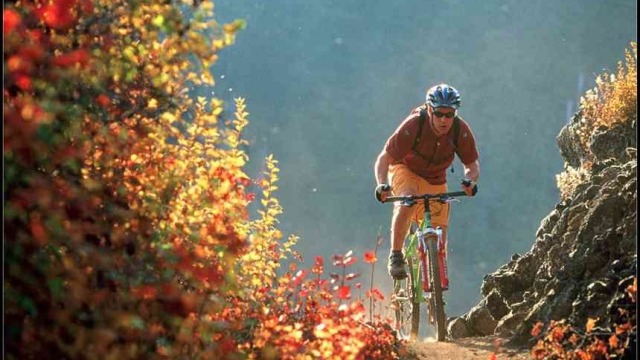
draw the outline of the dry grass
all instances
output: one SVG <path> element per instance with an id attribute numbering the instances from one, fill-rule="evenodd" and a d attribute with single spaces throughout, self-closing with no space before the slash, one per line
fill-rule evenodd
<path id="1" fill-rule="evenodd" d="M 586 91 L 585 95 L 580 99 L 580 108 L 582 115 L 577 132 L 582 146 L 587 152 L 587 159 L 580 168 L 574 168 L 565 164 L 565 171 L 555 176 L 562 200 L 567 198 L 575 189 L 577 185 L 587 180 L 589 176 L 589 172 L 593 158 L 588 145 L 590 139 L 596 129 L 600 127 L 610 127 L 617 123 L 630 122 L 636 118 L 637 110 L 637 42 L 630 42 L 631 49 L 625 49 L 625 61 L 619 61 L 616 74 L 603 73 L 596 77 L 596 87 Z"/>
<path id="2" fill-rule="evenodd" d="M 582 144 L 585 148 L 594 130 L 600 126 L 610 127 L 615 123 L 632 121 L 637 110 L 637 43 L 631 42 L 631 50 L 625 48 L 625 62 L 619 61 L 616 74 L 603 73 L 596 78 L 596 87 L 587 91 L 580 101 L 580 106 L 583 116 L 581 120 L 579 132 Z"/>
<path id="3" fill-rule="evenodd" d="M 560 198 L 564 200 L 571 196 L 576 187 L 589 179 L 589 172 L 584 166 L 576 168 L 565 164 L 565 168 L 563 172 L 557 175 L 556 174 L 556 179 L 557 185 L 560 191 Z"/>

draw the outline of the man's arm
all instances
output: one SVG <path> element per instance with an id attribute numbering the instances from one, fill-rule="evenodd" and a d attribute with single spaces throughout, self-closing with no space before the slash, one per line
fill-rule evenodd
<path id="1" fill-rule="evenodd" d="M 387 184 L 388 180 L 388 170 L 392 159 L 390 155 L 387 154 L 386 150 L 383 149 L 377 158 L 374 167 L 374 172 L 376 180 L 377 185 L 383 184 Z"/>
<path id="2" fill-rule="evenodd" d="M 477 182 L 480 173 L 478 160 L 475 161 L 468 164 L 463 164 L 464 168 L 464 174 L 465 178 L 472 180 L 473 182 Z"/>

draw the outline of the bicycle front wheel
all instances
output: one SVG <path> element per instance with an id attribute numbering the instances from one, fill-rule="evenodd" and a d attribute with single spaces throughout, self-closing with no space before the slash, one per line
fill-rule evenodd
<path id="1" fill-rule="evenodd" d="M 394 280 L 394 293 L 391 300 L 391 304 L 394 312 L 395 322 L 394 327 L 397 333 L 398 338 L 403 339 L 409 339 L 413 341 L 417 340 L 420 322 L 420 304 L 417 298 L 415 290 L 418 283 L 413 271 L 413 259 L 409 258 L 408 261 L 409 273 L 407 278 L 402 280 Z"/>
<path id="2" fill-rule="evenodd" d="M 441 284 L 441 279 L 439 269 L 440 269 L 437 245 L 437 237 L 429 237 L 427 240 L 427 250 L 429 262 L 428 267 L 428 271 L 430 284 L 432 308 L 430 310 L 434 312 L 434 314 L 430 314 L 435 322 L 436 336 L 437 341 L 444 341 L 446 336 L 446 317 L 444 307 L 443 292 Z"/>
<path id="3" fill-rule="evenodd" d="M 420 284 L 419 279 L 413 274 L 419 274 L 419 268 L 418 271 L 413 271 L 414 259 L 410 258 L 408 259 L 409 273 L 408 278 L 411 291 L 410 290 L 411 316 L 411 329 L 410 338 L 413 342 L 417 340 L 420 324 L 420 303 L 417 292 L 415 291 Z M 420 263 L 417 261 L 416 265 Z"/>

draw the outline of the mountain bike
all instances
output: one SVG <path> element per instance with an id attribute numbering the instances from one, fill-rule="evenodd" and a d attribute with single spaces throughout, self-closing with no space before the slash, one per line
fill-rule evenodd
<path id="1" fill-rule="evenodd" d="M 440 256 L 446 256 L 446 250 L 443 243 L 441 228 L 432 228 L 430 202 L 437 201 L 443 204 L 458 201 L 457 197 L 468 196 L 464 191 L 438 194 L 428 194 L 412 196 L 398 196 L 388 197 L 384 202 L 399 202 L 401 206 L 412 206 L 419 201 L 424 201 L 424 215 L 422 222 L 417 226 L 412 223 L 412 229 L 405 242 L 405 257 L 409 269 L 407 278 L 400 280 L 394 279 L 394 289 L 391 298 L 391 306 L 394 312 L 395 318 L 394 328 L 400 338 L 416 340 L 420 325 L 420 304 L 426 302 L 429 323 L 435 327 L 437 341 L 444 341 L 446 334 L 446 325 L 445 304 L 443 296 L 443 280 L 446 270 L 440 260 Z"/>

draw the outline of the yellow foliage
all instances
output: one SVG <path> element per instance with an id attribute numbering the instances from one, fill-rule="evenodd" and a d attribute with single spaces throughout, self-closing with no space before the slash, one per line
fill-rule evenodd
<path id="1" fill-rule="evenodd" d="M 600 126 L 609 127 L 616 123 L 632 121 L 637 110 L 637 42 L 631 42 L 631 50 L 625 49 L 625 62 L 619 61 L 616 75 L 605 72 L 596 78 L 597 85 L 594 89 L 588 90 L 580 100 L 580 109 L 582 113 L 579 130 L 580 139 L 583 146 L 588 149 L 587 144 L 595 129 Z"/>
<path id="2" fill-rule="evenodd" d="M 587 160 L 577 169 L 565 164 L 565 170 L 556 176 L 557 185 L 560 191 L 560 197 L 565 200 L 575 190 L 576 186 L 588 179 L 593 158 L 588 145 L 591 137 L 597 128 L 602 127 L 608 128 L 617 123 L 633 121 L 636 117 L 637 109 L 637 42 L 631 42 L 631 50 L 625 49 L 625 62 L 619 61 L 616 74 L 603 73 L 596 78 L 597 87 L 586 91 L 585 95 L 580 99 L 580 110 L 582 114 L 577 131 L 582 146 L 587 152 Z"/>
<path id="3" fill-rule="evenodd" d="M 286 241 L 282 242 L 282 232 L 276 228 L 278 221 L 277 217 L 284 211 L 278 201 L 271 193 L 278 188 L 274 185 L 278 180 L 277 174 L 279 170 L 277 166 L 278 161 L 274 159 L 272 154 L 265 159 L 265 169 L 263 173 L 264 178 L 256 183 L 262 188 L 261 208 L 257 212 L 261 217 L 251 222 L 249 227 L 251 234 L 247 253 L 241 258 L 238 264 L 240 276 L 247 279 L 246 283 L 250 283 L 254 289 L 277 283 L 276 271 L 280 266 L 280 261 L 286 259 L 289 254 L 297 255 L 292 248 L 299 239 L 295 236 L 290 236 Z M 246 124 L 244 118 L 246 114 L 242 106 L 238 106 L 235 123 L 237 128 L 241 128 Z M 261 293 L 253 291 L 249 296 L 258 297 Z"/>
<path id="4" fill-rule="evenodd" d="M 589 176 L 589 173 L 585 167 L 581 167 L 575 168 L 571 166 L 565 164 L 565 170 L 561 173 L 556 176 L 556 180 L 557 186 L 560 191 L 560 198 L 564 200 L 571 196 L 571 195 L 578 185 L 588 180 Z"/>

